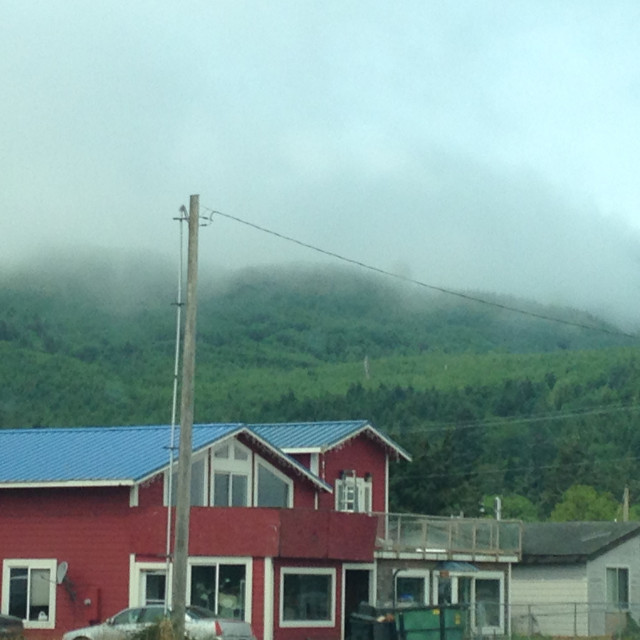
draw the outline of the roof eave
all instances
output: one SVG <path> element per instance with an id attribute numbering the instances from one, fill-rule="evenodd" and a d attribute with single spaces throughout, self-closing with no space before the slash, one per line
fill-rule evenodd
<path id="1" fill-rule="evenodd" d="M 370 423 L 365 421 L 358 429 L 324 447 L 322 453 L 340 446 L 346 442 L 366 432 L 376 440 L 381 441 L 384 446 L 394 452 L 398 458 L 402 458 L 408 462 L 412 460 L 411 455 L 401 447 L 395 443 L 388 437 L 374 427 Z"/>
<path id="2" fill-rule="evenodd" d="M 275 456 L 283 461 L 290 468 L 307 479 L 318 488 L 329 493 L 333 493 L 333 488 L 327 483 L 300 464 L 294 459 L 289 457 L 289 451 L 285 449 L 280 449 L 271 444 L 268 440 L 260 436 L 251 429 L 247 427 L 243 432 L 249 439 L 253 439 L 268 450 Z"/>
<path id="3" fill-rule="evenodd" d="M 63 480 L 41 481 L 9 482 L 0 482 L 0 489 L 43 488 L 76 488 L 99 487 L 108 487 L 133 486 L 137 483 L 131 478 L 119 478 L 121 479 L 99 480 Z"/>

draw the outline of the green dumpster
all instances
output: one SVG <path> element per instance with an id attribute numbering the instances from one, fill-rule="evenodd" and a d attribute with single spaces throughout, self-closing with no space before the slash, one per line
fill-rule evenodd
<path id="1" fill-rule="evenodd" d="M 446 606 L 444 607 L 413 607 L 395 610 L 395 620 L 398 638 L 400 640 L 463 640 L 465 616 L 462 607 Z"/>
<path id="2" fill-rule="evenodd" d="M 350 624 L 349 635 L 350 640 L 397 640 L 395 624 L 393 618 L 389 619 L 379 619 L 382 617 L 358 612 L 351 614 L 349 620 Z"/>

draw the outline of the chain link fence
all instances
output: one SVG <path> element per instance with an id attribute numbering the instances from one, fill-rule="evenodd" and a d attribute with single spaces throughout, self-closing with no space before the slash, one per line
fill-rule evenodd
<path id="1" fill-rule="evenodd" d="M 511 624 L 511 634 L 530 637 L 535 636 L 545 636 L 569 638 L 606 637 L 624 637 L 640 640 L 640 628 L 636 622 L 640 617 L 640 605 L 632 605 L 626 608 L 615 608 L 609 603 L 592 602 L 588 603 L 562 602 L 550 603 L 512 604 L 506 607 Z"/>

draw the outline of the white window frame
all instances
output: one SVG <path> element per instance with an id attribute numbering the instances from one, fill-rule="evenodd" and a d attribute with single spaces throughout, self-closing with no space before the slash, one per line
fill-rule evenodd
<path id="1" fill-rule="evenodd" d="M 505 627 L 505 576 L 503 572 L 489 571 L 452 571 L 448 572 L 451 580 L 452 601 L 451 604 L 460 604 L 458 601 L 458 578 L 470 578 L 472 582 L 471 586 L 470 621 L 472 631 L 484 635 L 503 635 Z M 476 592 L 476 580 L 496 580 L 499 584 L 499 626 L 490 625 L 478 628 L 476 622 L 476 607 L 477 603 Z M 444 571 L 433 571 L 432 591 L 433 595 L 433 604 L 438 606 L 438 583 L 440 576 Z"/>
<path id="2" fill-rule="evenodd" d="M 607 608 L 610 612 L 611 610 L 618 611 L 629 611 L 631 606 L 631 572 L 628 565 L 605 566 L 605 588 Z M 627 579 L 627 601 L 624 606 L 620 606 L 620 602 L 609 602 L 609 571 L 616 571 L 616 590 L 618 590 L 618 573 L 625 570 Z"/>
<path id="3" fill-rule="evenodd" d="M 367 571 L 369 574 L 369 583 L 368 604 L 374 604 L 376 600 L 377 570 L 377 565 L 374 563 L 370 564 L 350 563 L 345 563 L 342 565 L 341 580 L 342 587 L 341 608 L 341 612 L 342 626 L 344 630 L 345 618 L 346 592 L 346 586 L 347 582 L 346 577 L 347 571 L 352 570 Z"/>
<path id="4" fill-rule="evenodd" d="M 241 565 L 245 567 L 245 621 L 251 622 L 252 614 L 252 586 L 253 582 L 252 573 L 253 563 L 251 557 L 221 556 L 194 556 L 187 559 L 187 600 L 191 590 L 191 567 L 206 565 Z M 129 598 L 129 608 L 144 607 L 142 590 L 144 583 L 144 574 L 151 572 L 167 572 L 167 563 L 136 561 L 133 553 L 130 557 Z M 170 607 L 172 595 L 171 591 L 172 573 L 173 565 L 170 565 L 167 577 L 167 606 Z"/>
<path id="5" fill-rule="evenodd" d="M 220 565 L 230 566 L 228 565 L 244 566 L 245 570 L 244 601 L 244 620 L 250 623 L 252 619 L 252 586 L 253 582 L 252 573 L 253 563 L 251 557 L 221 556 L 200 556 L 188 558 L 187 585 L 186 591 L 188 600 L 191 593 L 191 586 L 192 575 L 191 568 L 195 566 L 210 566 L 215 565 L 218 567 L 217 580 L 219 577 L 219 569 Z"/>
<path id="6" fill-rule="evenodd" d="M 27 629 L 54 629 L 56 618 L 56 573 L 58 564 L 56 559 L 35 559 L 5 559 L 3 563 L 2 592 L 2 598 L 1 609 L 4 614 L 7 614 L 9 610 L 10 586 L 10 570 L 16 568 L 26 568 L 28 571 L 45 569 L 50 571 L 49 598 L 49 615 L 47 620 L 24 620 L 24 627 Z"/>
<path id="7" fill-rule="evenodd" d="M 281 480 L 288 486 L 288 495 L 287 506 L 284 508 L 293 508 L 294 504 L 294 484 L 292 480 L 272 465 L 262 458 L 256 455 L 254 463 L 254 469 L 253 506 L 258 508 L 258 468 L 260 464 L 262 466 Z"/>
<path id="8" fill-rule="evenodd" d="M 208 502 L 209 506 L 217 506 L 214 504 L 215 488 L 215 477 L 216 473 L 225 473 L 234 476 L 244 476 L 248 479 L 246 483 L 247 489 L 247 494 L 244 507 L 252 504 L 251 490 L 252 484 L 252 451 L 236 439 L 232 438 L 211 449 L 211 464 L 209 472 L 209 498 Z M 229 457 L 223 458 L 215 456 L 216 451 L 228 446 Z M 245 459 L 235 459 L 235 451 L 236 447 L 246 455 Z"/>
<path id="9" fill-rule="evenodd" d="M 129 595 L 129 608 L 145 606 L 142 595 L 142 589 L 145 584 L 144 577 L 147 573 L 158 572 L 164 572 L 166 575 L 166 594 L 167 606 L 171 606 L 171 597 L 172 565 L 169 566 L 169 571 L 167 572 L 167 562 L 137 562 L 134 555 L 130 555 L 130 575 L 129 582 L 130 586 Z"/>
<path id="10" fill-rule="evenodd" d="M 335 568 L 282 567 L 280 571 L 279 614 L 279 627 L 284 628 L 325 628 L 334 627 L 336 623 L 336 584 L 337 572 Z M 330 612 L 330 620 L 284 620 L 284 584 L 286 575 L 326 575 L 330 576 L 331 588 L 329 608 Z"/>
<path id="11" fill-rule="evenodd" d="M 422 579 L 423 583 L 424 602 L 420 603 L 414 603 L 418 606 L 430 605 L 431 591 L 430 571 L 417 569 L 403 569 L 396 572 L 395 575 L 393 589 L 394 587 L 394 595 L 396 606 L 403 606 L 399 599 L 398 588 L 397 589 L 398 580 L 403 578 Z"/>
<path id="12" fill-rule="evenodd" d="M 250 503 L 251 493 L 250 478 L 250 474 L 238 473 L 232 471 L 216 469 L 211 473 L 211 488 L 209 505 L 218 507 L 239 506 L 247 507 Z M 219 475 L 229 476 L 229 482 L 227 500 L 227 504 L 216 504 L 215 500 L 216 482 Z M 236 482 L 236 478 L 244 478 L 246 489 L 244 499 L 244 504 L 240 505 L 233 505 L 232 501 L 234 490 L 234 483 Z"/>
<path id="13" fill-rule="evenodd" d="M 204 506 L 210 505 L 211 498 L 209 493 L 211 489 L 209 480 L 210 472 L 210 465 L 208 451 L 196 453 L 193 457 L 193 461 L 199 461 L 204 458 L 203 485 L 202 489 L 204 497 Z M 172 487 L 174 492 L 177 491 L 177 483 L 178 461 L 174 460 L 173 466 L 164 472 L 163 503 L 165 507 L 170 506 L 174 509 L 175 505 L 170 505 L 169 485 L 170 485 L 169 477 L 172 472 L 177 476 L 171 484 L 176 485 Z M 197 506 L 203 506 L 203 505 L 194 505 Z"/>
<path id="14" fill-rule="evenodd" d="M 372 481 L 363 477 L 337 479 L 335 482 L 335 510 L 342 512 L 365 513 L 371 513 L 373 496 L 372 485 Z M 344 490 L 347 485 L 355 482 L 356 502 L 354 509 L 347 508 L 344 502 Z"/>

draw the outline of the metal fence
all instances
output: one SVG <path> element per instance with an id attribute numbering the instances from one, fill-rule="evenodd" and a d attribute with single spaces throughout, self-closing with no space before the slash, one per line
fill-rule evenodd
<path id="1" fill-rule="evenodd" d="M 394 609 L 396 624 L 387 624 L 387 617 L 379 624 L 373 622 L 376 618 L 371 618 L 371 625 L 362 624 L 359 633 L 352 633 L 348 640 L 508 640 L 543 639 L 581 640 L 585 639 L 640 640 L 640 605 L 626 609 L 617 609 L 606 603 L 587 603 L 565 602 L 561 603 L 508 604 L 504 603 L 477 603 L 468 605 L 416 606 Z M 397 620 L 413 610 L 418 613 L 428 610 L 437 616 L 442 616 L 443 624 L 439 624 L 438 617 L 425 616 L 433 620 L 431 624 L 413 625 L 411 633 L 403 636 L 397 628 Z M 451 621 L 459 618 L 454 625 Z"/>
<path id="2" fill-rule="evenodd" d="M 511 634 L 526 636 L 544 636 L 574 638 L 601 637 L 622 637 L 640 640 L 640 626 L 636 623 L 640 618 L 640 605 L 631 605 L 627 607 L 614 607 L 610 603 L 594 602 L 557 602 L 549 603 L 512 604 L 507 607 L 511 626 Z"/>

